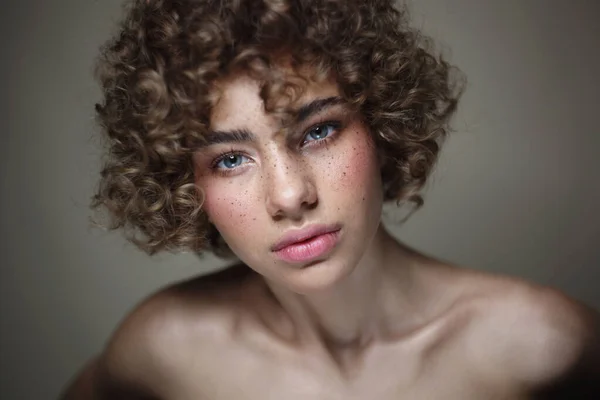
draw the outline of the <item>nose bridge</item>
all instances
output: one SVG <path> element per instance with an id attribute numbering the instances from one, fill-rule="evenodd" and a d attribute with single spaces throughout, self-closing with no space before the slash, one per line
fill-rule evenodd
<path id="1" fill-rule="evenodd" d="M 306 165 L 302 162 L 301 158 L 287 152 L 272 152 L 266 163 L 265 167 L 266 173 L 265 180 L 267 204 L 270 213 L 274 215 L 283 213 L 294 214 L 316 201 L 316 195 L 314 186 L 310 176 L 310 171 Z"/>

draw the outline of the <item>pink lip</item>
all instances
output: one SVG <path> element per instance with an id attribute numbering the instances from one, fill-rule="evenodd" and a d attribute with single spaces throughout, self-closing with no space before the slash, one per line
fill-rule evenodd
<path id="1" fill-rule="evenodd" d="M 331 250 L 337 243 L 340 227 L 337 225 L 312 225 L 300 230 L 290 232 L 284 235 L 280 241 L 270 249 L 280 258 L 289 262 L 303 262 L 312 260 L 325 254 Z"/>

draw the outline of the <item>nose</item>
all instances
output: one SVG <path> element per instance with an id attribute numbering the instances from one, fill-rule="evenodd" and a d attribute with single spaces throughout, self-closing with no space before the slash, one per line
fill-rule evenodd
<path id="1" fill-rule="evenodd" d="M 306 211 L 314 208 L 317 204 L 318 197 L 316 188 L 309 169 L 300 162 L 292 157 L 279 157 L 275 160 L 271 160 L 268 173 L 266 175 L 266 204 L 268 213 L 275 219 L 289 218 L 296 220 L 301 219 Z"/>

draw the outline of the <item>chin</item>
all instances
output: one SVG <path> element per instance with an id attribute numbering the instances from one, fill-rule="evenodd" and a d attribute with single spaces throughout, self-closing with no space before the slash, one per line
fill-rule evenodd
<path id="1" fill-rule="evenodd" d="M 357 263 L 346 260 L 341 260 L 339 256 L 330 258 L 320 261 L 314 262 L 302 268 L 296 269 L 290 269 L 279 283 L 285 286 L 290 290 L 296 293 L 306 295 L 315 294 L 327 291 L 334 288 L 342 281 L 352 273 Z"/>

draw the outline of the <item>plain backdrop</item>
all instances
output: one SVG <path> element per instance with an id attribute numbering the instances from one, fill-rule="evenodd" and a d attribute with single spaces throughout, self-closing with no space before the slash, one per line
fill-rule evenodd
<path id="1" fill-rule="evenodd" d="M 439 40 L 440 49 L 467 74 L 469 84 L 455 122 L 456 131 L 446 145 L 443 156 L 427 190 L 425 207 L 404 225 L 388 223 L 394 233 L 409 244 L 436 257 L 478 269 L 510 274 L 559 288 L 594 307 L 600 308 L 600 99 L 600 23 L 600 2 L 593 0 L 414 0 L 412 4 L 414 23 Z M 120 233 L 106 233 L 90 227 L 88 203 L 99 176 L 99 151 L 92 108 L 100 93 L 91 75 L 98 46 L 108 38 L 120 16 L 120 0 L 15 0 L 2 3 L 0 15 L 1 63 L 0 222 L 1 400 L 55 398 L 65 383 L 87 359 L 99 350 L 120 319 L 143 297 L 167 283 L 212 269 L 223 264 L 211 258 L 202 261 L 192 254 L 147 256 L 125 242 Z M 388 220 L 399 219 L 393 209 Z"/>

